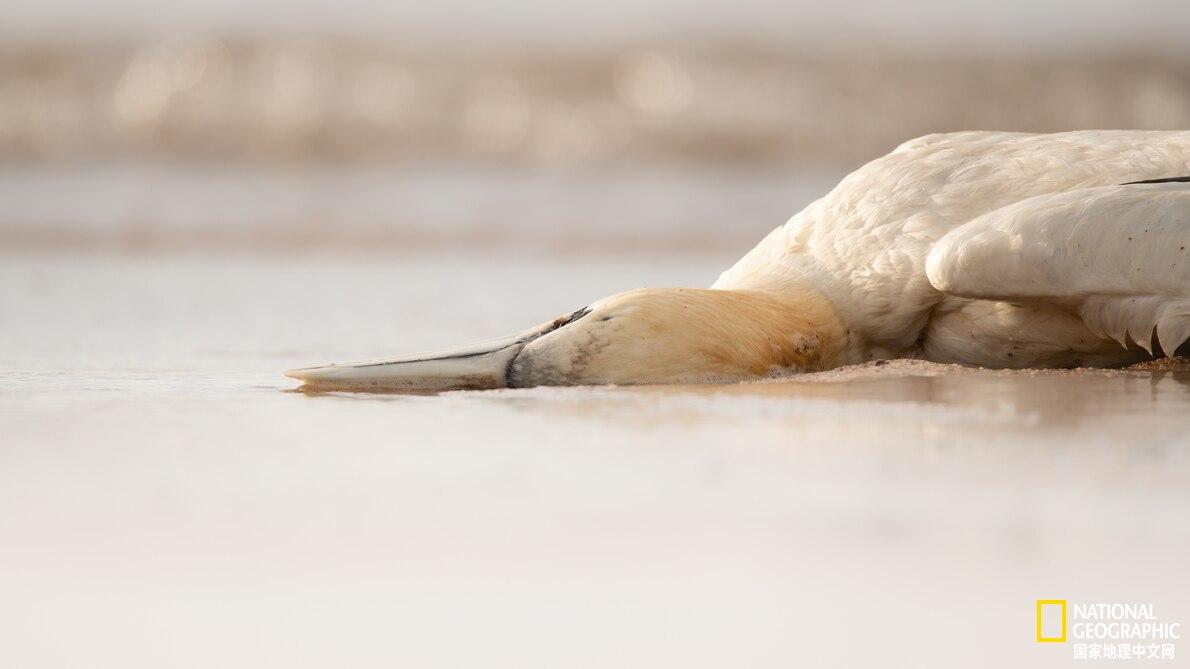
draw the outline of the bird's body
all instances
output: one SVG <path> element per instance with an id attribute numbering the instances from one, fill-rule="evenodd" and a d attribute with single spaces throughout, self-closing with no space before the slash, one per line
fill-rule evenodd
<path id="1" fill-rule="evenodd" d="M 1122 185 L 1131 182 L 1190 174 L 1190 132 L 1088 131 L 1053 134 L 970 132 L 929 136 L 910 141 L 849 175 L 837 187 L 778 228 L 718 280 L 716 289 L 754 289 L 802 280 L 826 294 L 851 333 L 854 362 L 875 357 L 898 357 L 916 353 L 940 361 L 1011 367 L 1104 364 L 1133 361 L 1139 354 L 1109 344 L 1114 332 L 1089 332 L 1069 317 L 1069 300 L 1089 299 L 1099 294 L 1092 279 L 1085 289 L 1027 301 L 1009 291 L 997 294 L 995 286 L 967 286 L 957 294 L 933 282 L 926 264 L 932 250 L 949 233 L 995 211 L 1015 204 L 1015 221 L 1026 230 L 1040 227 L 1037 215 L 1058 200 L 1072 204 L 1061 221 L 1044 221 L 1050 227 L 1077 226 L 1096 202 L 1095 215 L 1104 218 L 1137 213 L 1141 216 L 1122 222 L 1121 236 L 1098 240 L 1088 231 L 1084 247 L 1063 249 L 1077 266 L 1080 255 L 1088 261 L 1101 252 L 1093 243 L 1132 245 L 1145 264 L 1140 268 L 1126 266 L 1087 267 L 1085 271 L 1137 279 L 1135 292 L 1127 282 L 1111 285 L 1111 294 L 1149 294 L 1141 279 L 1150 274 L 1179 273 L 1181 300 L 1190 298 L 1190 253 L 1160 267 L 1144 258 L 1161 245 L 1147 217 L 1129 204 L 1176 192 L 1181 214 L 1179 229 L 1165 232 L 1183 243 L 1190 239 L 1190 183 Z M 991 281 L 1005 277 L 1021 253 L 1033 257 L 1034 268 L 1055 281 L 1053 261 L 1038 257 L 1038 248 L 1007 246 L 980 259 Z M 935 255 L 936 271 L 964 260 Z M 989 297 L 986 301 L 967 299 L 973 291 Z"/>
<path id="2" fill-rule="evenodd" d="M 430 388 L 589 383 L 653 383 L 730 380 L 826 368 L 874 359 L 908 356 L 993 367 L 1114 366 L 1148 358 L 1154 333 L 1162 351 L 1170 356 L 1190 335 L 1190 184 L 1179 178 L 1190 174 L 1190 132 L 1086 131 L 1047 135 L 989 132 L 933 135 L 910 141 L 846 177 L 837 187 L 778 228 L 719 278 L 711 289 L 652 289 L 612 296 L 570 316 L 487 348 L 367 363 L 298 370 L 291 374 L 316 387 Z"/>

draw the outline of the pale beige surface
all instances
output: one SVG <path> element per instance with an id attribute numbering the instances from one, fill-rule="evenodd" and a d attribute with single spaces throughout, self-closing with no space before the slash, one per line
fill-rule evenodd
<path id="1" fill-rule="evenodd" d="M 293 393 L 279 370 L 298 364 L 407 351 L 499 335 L 637 284 L 709 284 L 723 259 L 545 259 L 537 257 L 329 258 L 0 257 L 0 609 L 4 666 L 172 667 L 703 666 L 1061 666 L 1070 662 L 1069 646 L 1033 643 L 1034 599 L 1152 602 L 1162 618 L 1190 623 L 1190 525 L 1190 371 L 988 372 L 901 361 L 783 381 L 721 387 L 533 389 L 418 397 Z"/>

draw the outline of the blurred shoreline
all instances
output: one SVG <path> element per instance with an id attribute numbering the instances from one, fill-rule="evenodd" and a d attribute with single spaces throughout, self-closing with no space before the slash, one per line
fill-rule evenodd
<path id="1" fill-rule="evenodd" d="M 430 47 L 345 38 L 259 39 L 202 37 L 144 41 L 17 45 L 0 48 L 0 163 L 72 163 L 85 160 L 153 160 L 224 163 L 417 164 L 436 160 L 568 170 L 636 164 L 691 164 L 840 168 L 864 162 L 917 135 L 957 130 L 988 129 L 1046 132 L 1092 128 L 1172 129 L 1190 127 L 1190 57 L 1121 51 L 1087 54 L 998 56 L 958 53 L 930 56 L 902 50 L 819 54 L 711 41 L 671 47 L 644 44 L 567 52 L 534 47 L 479 48 L 457 43 Z"/>
<path id="2" fill-rule="evenodd" d="M 1190 60 L 1174 55 L 1118 54 L 1001 56 L 961 53 L 932 56 L 905 50 L 813 53 L 707 40 L 683 46 L 644 44 L 563 51 L 536 46 L 492 48 L 456 43 L 431 46 L 331 37 L 287 38 L 179 37 L 167 39 L 7 45 L 0 50 L 0 245 L 11 251 L 112 251 L 126 253 L 205 251 L 399 253 L 468 249 L 574 254 L 742 253 L 855 168 L 918 135 L 975 128 L 1043 132 L 1102 127 L 1165 129 L 1190 127 Z"/>

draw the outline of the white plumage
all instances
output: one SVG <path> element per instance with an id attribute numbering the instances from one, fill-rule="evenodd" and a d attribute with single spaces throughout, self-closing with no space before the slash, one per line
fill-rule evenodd
<path id="1" fill-rule="evenodd" d="M 1083 131 L 1049 135 L 993 132 L 933 135 L 914 140 L 862 167 L 776 230 L 720 277 L 711 289 L 651 289 L 620 294 L 496 345 L 383 361 L 297 370 L 289 374 L 315 387 L 454 388 L 596 383 L 660 383 L 734 380 L 820 369 L 875 359 L 909 356 L 992 367 L 1114 366 L 1139 361 L 1154 353 L 1154 335 L 1162 353 L 1171 355 L 1190 338 L 1190 182 L 1190 131 Z"/>
<path id="2" fill-rule="evenodd" d="M 934 135 L 907 142 L 888 155 L 865 165 L 768 237 L 716 283 L 717 288 L 762 288 L 806 281 L 828 294 L 852 334 L 856 357 L 920 354 L 936 360 L 1008 367 L 1127 363 L 1139 357 L 1120 346 L 1105 346 L 1104 337 L 1125 345 L 1125 336 L 1147 351 L 1155 328 L 1163 350 L 1170 355 L 1190 334 L 1190 183 L 1125 184 L 1132 181 L 1190 176 L 1190 132 L 1086 131 L 1047 135 L 983 132 Z M 1066 314 L 1077 316 L 1088 331 L 1073 327 Z"/>
<path id="3" fill-rule="evenodd" d="M 1190 217 L 1190 182 L 1089 188 L 1031 198 L 990 212 L 950 232 L 931 249 L 925 271 L 933 287 L 951 296 L 1026 304 L 1049 303 L 1070 309 L 1097 335 L 1110 338 L 1125 346 L 1127 337 L 1150 353 L 1154 328 L 1162 350 L 1172 353 L 1190 336 L 1190 268 L 1186 248 Z"/>

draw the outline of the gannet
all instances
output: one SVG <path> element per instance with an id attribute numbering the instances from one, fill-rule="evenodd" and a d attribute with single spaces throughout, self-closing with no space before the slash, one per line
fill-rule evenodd
<path id="1" fill-rule="evenodd" d="M 1121 366 L 1178 350 L 1190 334 L 1190 131 L 1078 131 L 1055 134 L 968 132 L 924 135 L 865 165 L 771 233 L 708 288 L 646 288 L 617 294 L 509 338 L 427 354 L 287 371 L 311 389 L 423 391 L 587 384 L 657 384 L 731 382 L 821 370 L 874 360 L 904 357 L 993 368 Z"/>

